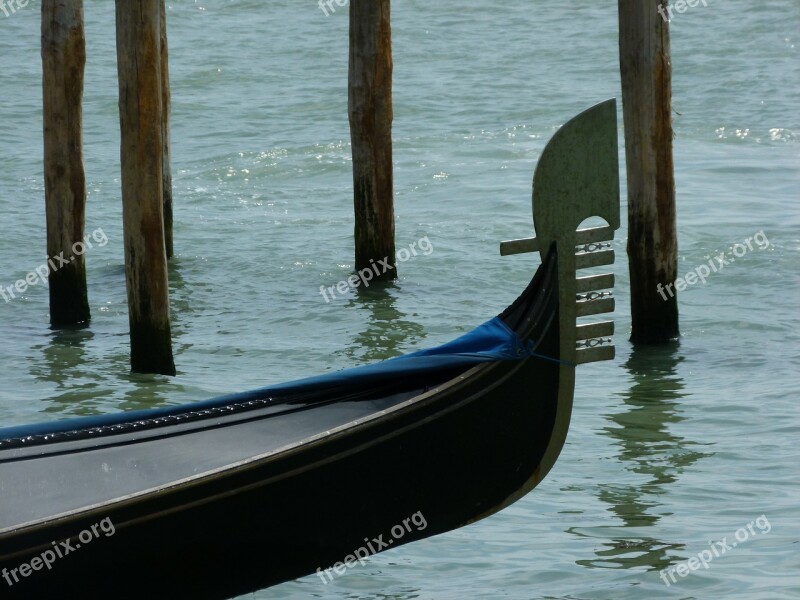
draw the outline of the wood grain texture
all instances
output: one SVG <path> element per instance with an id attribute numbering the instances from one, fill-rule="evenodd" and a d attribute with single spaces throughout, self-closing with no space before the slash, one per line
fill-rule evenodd
<path id="1" fill-rule="evenodd" d="M 124 238 L 131 346 L 132 371 L 175 375 L 175 368 L 172 355 L 163 211 L 163 109 L 161 61 L 161 0 L 116 0 L 117 47 L 121 138 L 122 188 Z"/>
<path id="2" fill-rule="evenodd" d="M 348 93 L 353 165 L 355 224 L 355 259 L 356 269 L 370 268 L 373 263 L 387 259 L 391 268 L 379 274 L 379 278 L 392 279 L 397 277 L 395 249 L 392 148 L 391 130 L 393 117 L 392 94 L 392 59 L 390 13 L 390 0 L 352 0 L 350 8 L 350 48 Z"/>
<path id="3" fill-rule="evenodd" d="M 671 66 L 669 25 L 658 12 L 661 0 L 619 0 L 620 44 L 620 61 L 623 97 L 628 188 L 628 252 L 630 264 L 632 327 L 631 341 L 635 343 L 662 343 L 674 340 L 679 336 L 679 319 L 676 293 L 671 296 L 658 294 L 659 286 L 665 287 L 674 284 L 677 274 L 676 202 L 673 159 L 673 134 L 671 118 Z"/>
<path id="4" fill-rule="evenodd" d="M 85 48 L 83 0 L 42 0 L 41 36 L 43 73 L 44 175 L 47 233 L 47 254 L 49 258 L 60 257 L 69 263 L 60 266 L 60 261 L 52 259 L 49 275 L 50 322 L 54 327 L 83 323 L 90 319 L 86 279 L 85 249 L 81 246 L 85 233 L 86 187 L 83 156 L 82 121 L 82 103 L 86 54 Z"/>

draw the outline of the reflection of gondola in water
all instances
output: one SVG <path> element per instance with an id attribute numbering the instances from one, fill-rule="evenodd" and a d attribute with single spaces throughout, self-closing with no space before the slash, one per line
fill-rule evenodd
<path id="1" fill-rule="evenodd" d="M 613 286 L 611 275 L 576 278 L 576 269 L 613 262 L 612 251 L 585 246 L 610 239 L 619 223 L 616 111 L 612 100 L 590 110 L 565 125 L 546 148 L 537 167 L 534 190 L 536 239 L 505 244 L 506 253 L 538 247 L 543 261 L 525 292 L 502 314 L 448 345 L 360 368 L 188 405 L 0 430 L 0 566 L 16 578 L 3 597 L 44 597 L 51 593 L 77 594 L 90 587 L 97 598 L 226 598 L 299 577 L 343 560 L 371 536 L 386 535 L 411 515 L 423 515 L 427 527 L 409 530 L 394 546 L 461 527 L 501 510 L 534 488 L 553 466 L 566 437 L 571 409 L 576 364 L 613 357 L 613 347 L 591 343 L 580 349 L 575 342 L 611 335 L 614 326 L 607 322 L 576 327 L 576 317 L 609 311 L 614 301 L 592 291 Z M 64 541 L 76 549 L 49 567 L 31 571 L 31 564 Z M 100 522 L 113 531 L 79 547 L 85 533 Z M 578 225 L 591 215 L 604 218 L 609 226 L 576 232 Z"/>

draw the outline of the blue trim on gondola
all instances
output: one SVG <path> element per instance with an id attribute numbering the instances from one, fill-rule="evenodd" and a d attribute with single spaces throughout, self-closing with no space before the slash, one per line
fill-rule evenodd
<path id="1" fill-rule="evenodd" d="M 400 377 L 461 368 L 466 369 L 478 364 L 488 362 L 520 360 L 533 354 L 531 349 L 497 316 L 453 341 L 437 347 L 404 355 L 381 362 L 240 393 L 227 395 L 189 404 L 69 419 L 4 428 L 0 429 L 0 440 L 61 433 L 69 431 L 110 426 L 150 419 L 172 416 L 191 411 L 200 411 L 260 399 L 306 393 L 323 388 L 346 388 L 355 384 L 364 385 L 376 384 Z"/>

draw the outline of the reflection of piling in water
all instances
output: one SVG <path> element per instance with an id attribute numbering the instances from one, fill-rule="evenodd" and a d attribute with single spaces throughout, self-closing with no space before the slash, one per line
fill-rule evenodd
<path id="1" fill-rule="evenodd" d="M 96 412 L 93 403 L 86 400 L 96 400 L 98 387 L 97 374 L 92 365 L 87 348 L 95 336 L 90 327 L 65 327 L 52 330 L 40 344 L 36 345 L 34 349 L 41 352 L 41 360 L 33 360 L 29 362 L 29 373 L 38 381 L 48 383 L 54 388 L 43 411 L 50 413 L 57 413 L 64 415 L 85 416 Z"/>
<path id="2" fill-rule="evenodd" d="M 684 383 L 677 371 L 677 367 L 682 359 L 676 344 L 668 346 L 651 348 L 634 348 L 625 365 L 631 379 L 630 388 L 621 394 L 627 410 L 609 415 L 612 425 L 604 429 L 620 446 L 619 458 L 629 471 L 648 476 L 651 480 L 635 489 L 636 496 L 663 493 L 662 486 L 673 483 L 680 472 L 699 458 L 701 454 L 689 452 L 687 448 L 691 443 L 671 432 L 669 426 L 684 420 L 679 411 L 679 400 L 686 396 Z M 632 519 L 639 520 L 642 515 L 630 515 Z"/>
<path id="3" fill-rule="evenodd" d="M 121 145 L 124 241 L 131 344 L 131 363 L 133 371 L 174 375 L 175 369 L 172 353 L 169 311 L 167 263 L 164 218 L 164 99 L 162 66 L 162 2 L 158 0 L 117 0 L 116 7 Z"/>
<path id="4" fill-rule="evenodd" d="M 418 345 L 426 338 L 425 328 L 420 324 L 409 319 L 407 315 L 396 307 L 395 282 L 387 282 L 366 288 L 357 288 L 347 307 L 359 309 L 365 316 L 359 321 L 365 324 L 365 328 L 358 331 L 347 345 L 345 353 L 351 361 L 367 363 L 390 359 L 403 354 L 407 343 L 411 341 Z"/>
<path id="5" fill-rule="evenodd" d="M 392 60 L 390 10 L 390 0 L 352 0 L 350 10 L 349 109 L 353 163 L 355 224 L 355 264 L 357 270 L 371 267 L 373 263 L 387 259 L 392 268 L 382 272 L 377 278 L 393 279 L 397 277 L 394 231 L 392 146 L 391 133 L 393 115 L 392 98 Z"/>
<path id="6" fill-rule="evenodd" d="M 43 0 L 41 34 L 43 71 L 44 173 L 47 234 L 47 254 L 51 259 L 49 275 L 50 319 L 52 326 L 63 326 L 87 322 L 90 318 L 86 279 L 86 269 L 83 244 L 85 229 L 86 185 L 83 158 L 82 125 L 82 102 L 86 56 L 84 31 L 83 0 Z"/>
<path id="7" fill-rule="evenodd" d="M 662 0 L 619 0 L 619 42 L 625 130 L 628 188 L 628 252 L 630 264 L 632 322 L 632 343 L 664 343 L 679 337 L 677 294 L 673 293 L 665 298 L 657 292 L 661 289 L 673 290 L 677 275 L 677 241 L 671 110 L 671 70 L 669 24 L 657 11 Z"/>
<path id="8" fill-rule="evenodd" d="M 629 568 L 650 567 L 663 568 L 670 563 L 670 554 L 680 550 L 682 545 L 659 540 L 644 534 L 647 530 L 641 528 L 655 526 L 661 517 L 653 509 L 660 505 L 659 498 L 682 472 L 708 454 L 692 449 L 697 443 L 674 434 L 669 427 L 684 420 L 681 414 L 679 401 L 687 395 L 684 382 L 678 373 L 677 368 L 682 359 L 677 344 L 656 347 L 635 347 L 624 366 L 630 377 L 630 388 L 621 394 L 626 410 L 608 415 L 609 424 L 603 430 L 619 448 L 617 458 L 627 471 L 646 477 L 646 481 L 638 482 L 634 485 L 616 484 L 601 484 L 598 496 L 622 522 L 623 528 L 600 550 L 596 551 L 597 559 L 579 563 L 594 567 Z"/>

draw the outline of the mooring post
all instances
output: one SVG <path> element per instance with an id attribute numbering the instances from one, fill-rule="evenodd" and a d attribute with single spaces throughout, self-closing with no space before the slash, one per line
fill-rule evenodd
<path id="1" fill-rule="evenodd" d="M 171 259 L 174 253 L 173 240 L 173 195 L 171 161 L 171 142 L 170 129 L 171 97 L 167 33 L 166 0 L 160 0 L 161 22 L 161 60 L 162 94 L 163 152 L 163 195 L 164 217 L 165 243 L 167 259 Z"/>
<path id="2" fill-rule="evenodd" d="M 86 186 L 83 158 L 82 127 L 82 102 L 86 56 L 84 30 L 83 0 L 43 0 L 41 32 L 43 75 L 44 173 L 49 273 L 50 322 L 54 326 L 65 326 L 86 322 L 91 318 L 87 292 L 84 236 L 85 230 Z"/>
<path id="3" fill-rule="evenodd" d="M 619 0 L 620 54 L 628 187 L 628 249 L 631 286 L 632 343 L 662 343 L 674 340 L 679 336 L 679 319 L 675 283 L 677 275 L 677 246 L 676 211 L 671 112 L 671 66 L 669 24 L 659 11 L 662 0 Z"/>
<path id="4" fill-rule="evenodd" d="M 161 61 L 161 0 L 116 0 L 117 50 L 121 138 L 122 190 L 125 260 L 129 312 L 132 371 L 175 375 L 175 369 L 172 352 L 169 313 L 167 262 L 164 237 L 163 174 L 163 109 Z"/>
<path id="5" fill-rule="evenodd" d="M 376 278 L 392 279 L 397 276 L 395 252 L 392 147 L 391 131 L 393 115 L 392 100 L 392 58 L 390 12 L 390 0 L 351 0 L 350 12 L 349 109 L 353 163 L 355 226 L 355 262 L 357 270 L 368 269 L 384 260 L 384 267 L 375 266 Z"/>

